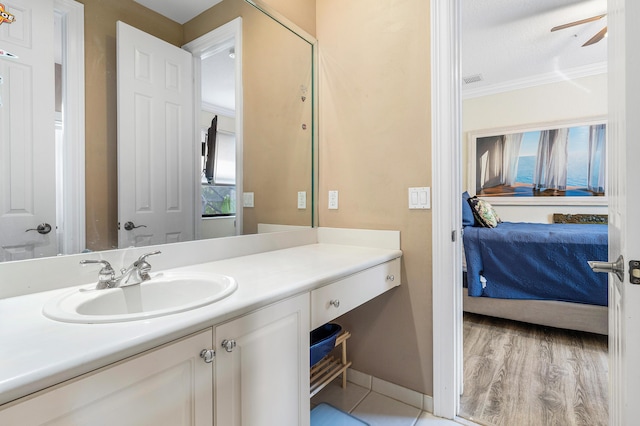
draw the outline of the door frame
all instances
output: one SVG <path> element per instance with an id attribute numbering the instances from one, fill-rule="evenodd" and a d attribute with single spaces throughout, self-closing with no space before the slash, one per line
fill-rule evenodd
<path id="1" fill-rule="evenodd" d="M 462 386 L 462 286 L 461 234 L 462 226 L 460 203 L 461 199 L 461 135 L 460 22 L 460 0 L 447 1 L 431 0 L 431 67 L 432 173 L 433 197 L 432 236 L 433 268 L 432 272 L 433 312 L 433 398 L 435 415 L 451 419 L 456 418 Z"/>
<path id="2" fill-rule="evenodd" d="M 61 159 L 63 164 L 60 172 L 62 180 L 62 215 L 57 218 L 58 226 L 62 227 L 58 243 L 60 254 L 74 254 L 82 252 L 86 247 L 85 173 L 85 69 L 84 46 L 84 5 L 73 0 L 54 0 L 54 11 L 62 20 L 62 82 L 63 86 L 64 124 Z"/>
<path id="3" fill-rule="evenodd" d="M 186 44 L 182 48 L 192 54 L 193 58 L 194 90 L 194 135 L 200 135 L 200 111 L 202 110 L 201 87 L 201 60 L 216 51 L 220 45 L 226 45 L 230 39 L 234 39 L 235 65 L 235 132 L 236 154 L 236 194 L 235 235 L 242 235 L 243 231 L 243 130 L 243 96 L 242 73 L 242 17 L 237 17 L 231 21 Z M 195 200 L 200 200 L 201 187 L 200 183 L 201 175 L 200 157 L 196 155 L 194 159 L 196 163 L 195 190 Z M 195 229 L 195 239 L 200 238 L 200 228 L 202 217 L 200 209 L 196 208 Z M 200 153 L 199 148 L 195 152 Z"/>

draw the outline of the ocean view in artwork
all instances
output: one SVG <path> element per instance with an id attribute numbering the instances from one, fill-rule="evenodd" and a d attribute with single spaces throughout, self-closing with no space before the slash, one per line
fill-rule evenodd
<path id="1" fill-rule="evenodd" d="M 589 156 L 588 150 L 589 132 L 589 126 L 577 126 L 569 129 L 568 144 L 567 187 L 587 188 L 588 184 Z M 539 131 L 524 132 L 519 154 L 516 183 L 532 185 L 538 147 L 540 135 Z M 595 178 L 599 172 L 599 159 L 598 159 L 592 172 Z"/>
<path id="2" fill-rule="evenodd" d="M 587 187 L 588 183 L 587 175 L 588 173 L 588 152 L 572 152 L 569 157 L 567 176 L 567 187 Z M 533 184 L 533 178 L 536 160 L 536 155 L 531 155 L 527 156 L 519 156 L 516 182 L 526 184 Z"/>

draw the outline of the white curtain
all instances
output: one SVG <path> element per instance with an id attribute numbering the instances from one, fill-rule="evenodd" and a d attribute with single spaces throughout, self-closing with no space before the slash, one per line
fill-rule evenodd
<path id="1" fill-rule="evenodd" d="M 551 189 L 566 190 L 568 154 L 568 128 L 561 129 L 557 129 L 541 131 L 538 147 L 538 152 L 534 174 L 534 189 Z"/>
<path id="2" fill-rule="evenodd" d="M 478 184 L 477 191 L 488 187 L 492 187 L 502 183 L 502 160 L 503 136 L 493 136 L 480 139 L 477 148 L 478 163 L 477 164 L 477 179 Z"/>
<path id="3" fill-rule="evenodd" d="M 606 150 L 605 146 L 606 140 L 606 128 L 605 124 L 601 124 L 597 125 L 591 125 L 589 131 L 589 152 L 588 175 L 588 189 L 595 192 L 604 192 L 606 187 Z"/>
<path id="4" fill-rule="evenodd" d="M 514 134 L 509 134 L 504 137 L 502 164 L 502 182 L 504 185 L 513 186 L 515 183 L 517 175 L 518 163 L 520 149 L 524 133 L 516 133 Z"/>

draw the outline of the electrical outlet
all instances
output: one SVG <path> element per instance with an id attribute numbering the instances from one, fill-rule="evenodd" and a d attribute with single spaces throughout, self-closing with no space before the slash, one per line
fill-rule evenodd
<path id="1" fill-rule="evenodd" d="M 327 194 L 329 194 L 328 201 L 328 209 L 338 209 L 338 191 L 336 190 L 332 190 Z"/>
<path id="2" fill-rule="evenodd" d="M 243 207 L 247 207 L 252 208 L 254 207 L 254 193 L 252 192 L 244 192 L 243 195 Z"/>
<path id="3" fill-rule="evenodd" d="M 306 209 L 306 191 L 299 191 L 298 194 L 298 209 Z"/>

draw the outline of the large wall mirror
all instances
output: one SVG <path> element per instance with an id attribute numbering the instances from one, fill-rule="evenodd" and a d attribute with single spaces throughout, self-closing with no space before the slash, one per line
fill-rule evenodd
<path id="1" fill-rule="evenodd" d="M 190 182 L 192 231 L 189 238 L 207 238 L 257 232 L 260 223 L 285 225 L 314 226 L 314 161 L 316 118 L 314 76 L 315 40 L 273 12 L 242 0 L 225 0 L 182 25 L 148 10 L 132 0 L 121 1 L 116 9 L 101 1 L 79 0 L 84 7 L 85 103 L 82 114 L 72 114 L 74 82 L 64 64 L 74 63 L 73 33 L 62 32 L 55 43 L 46 42 L 40 59 L 57 63 L 58 74 L 38 80 L 49 84 L 39 88 L 20 83 L 39 97 L 9 97 L 15 87 L 6 77 L 23 68 L 22 59 L 0 59 L 0 73 L 3 77 L 2 136 L 0 155 L 4 170 L 0 175 L 0 221 L 8 217 L 19 220 L 7 225 L 0 223 L 0 262 L 40 257 L 158 243 L 143 238 L 122 242 L 122 231 L 126 222 L 132 222 L 131 234 L 144 234 L 146 223 L 119 217 L 119 201 L 118 128 L 117 25 L 119 21 L 175 46 L 184 46 L 240 18 L 240 32 L 227 39 L 218 40 L 193 58 L 199 90 L 193 101 L 192 137 L 187 148 L 177 148 L 182 155 L 190 154 L 193 166 L 193 178 Z M 44 40 L 55 30 L 54 20 L 66 15 L 58 10 L 68 0 L 16 0 L 6 4 L 18 17 L 13 24 L 0 26 L 0 47 L 22 58 L 29 57 L 15 37 L 27 15 L 39 15 L 40 23 L 32 22 L 34 40 Z M 67 107 L 66 116 L 75 117 L 86 130 L 83 146 L 67 153 L 55 151 L 55 136 L 78 129 L 70 123 L 59 124 Z M 45 115 L 29 116 L 29 102 L 51 109 Z M 50 127 L 50 131 L 31 137 L 32 142 L 24 144 L 21 139 L 31 131 Z M 227 94 L 215 94 L 226 84 L 235 102 L 229 104 L 215 99 L 229 99 Z M 80 169 L 85 189 L 74 179 L 72 164 Z M 43 100 L 42 93 L 57 85 L 63 89 Z M 40 216 L 36 204 L 49 203 L 46 217 Z M 221 73 L 220 62 L 232 63 L 230 74 Z M 52 141 L 45 150 L 32 145 L 39 140 Z M 74 26 L 62 19 L 62 28 L 72 32 Z M 70 211 L 82 204 L 81 212 L 65 213 L 68 204 Z M 48 170 L 52 177 L 42 177 L 42 172 Z M 183 241 L 182 236 L 165 242 Z M 64 236 L 67 229 L 72 230 L 71 237 Z M 158 168 L 163 165 L 153 162 L 151 167 Z"/>

